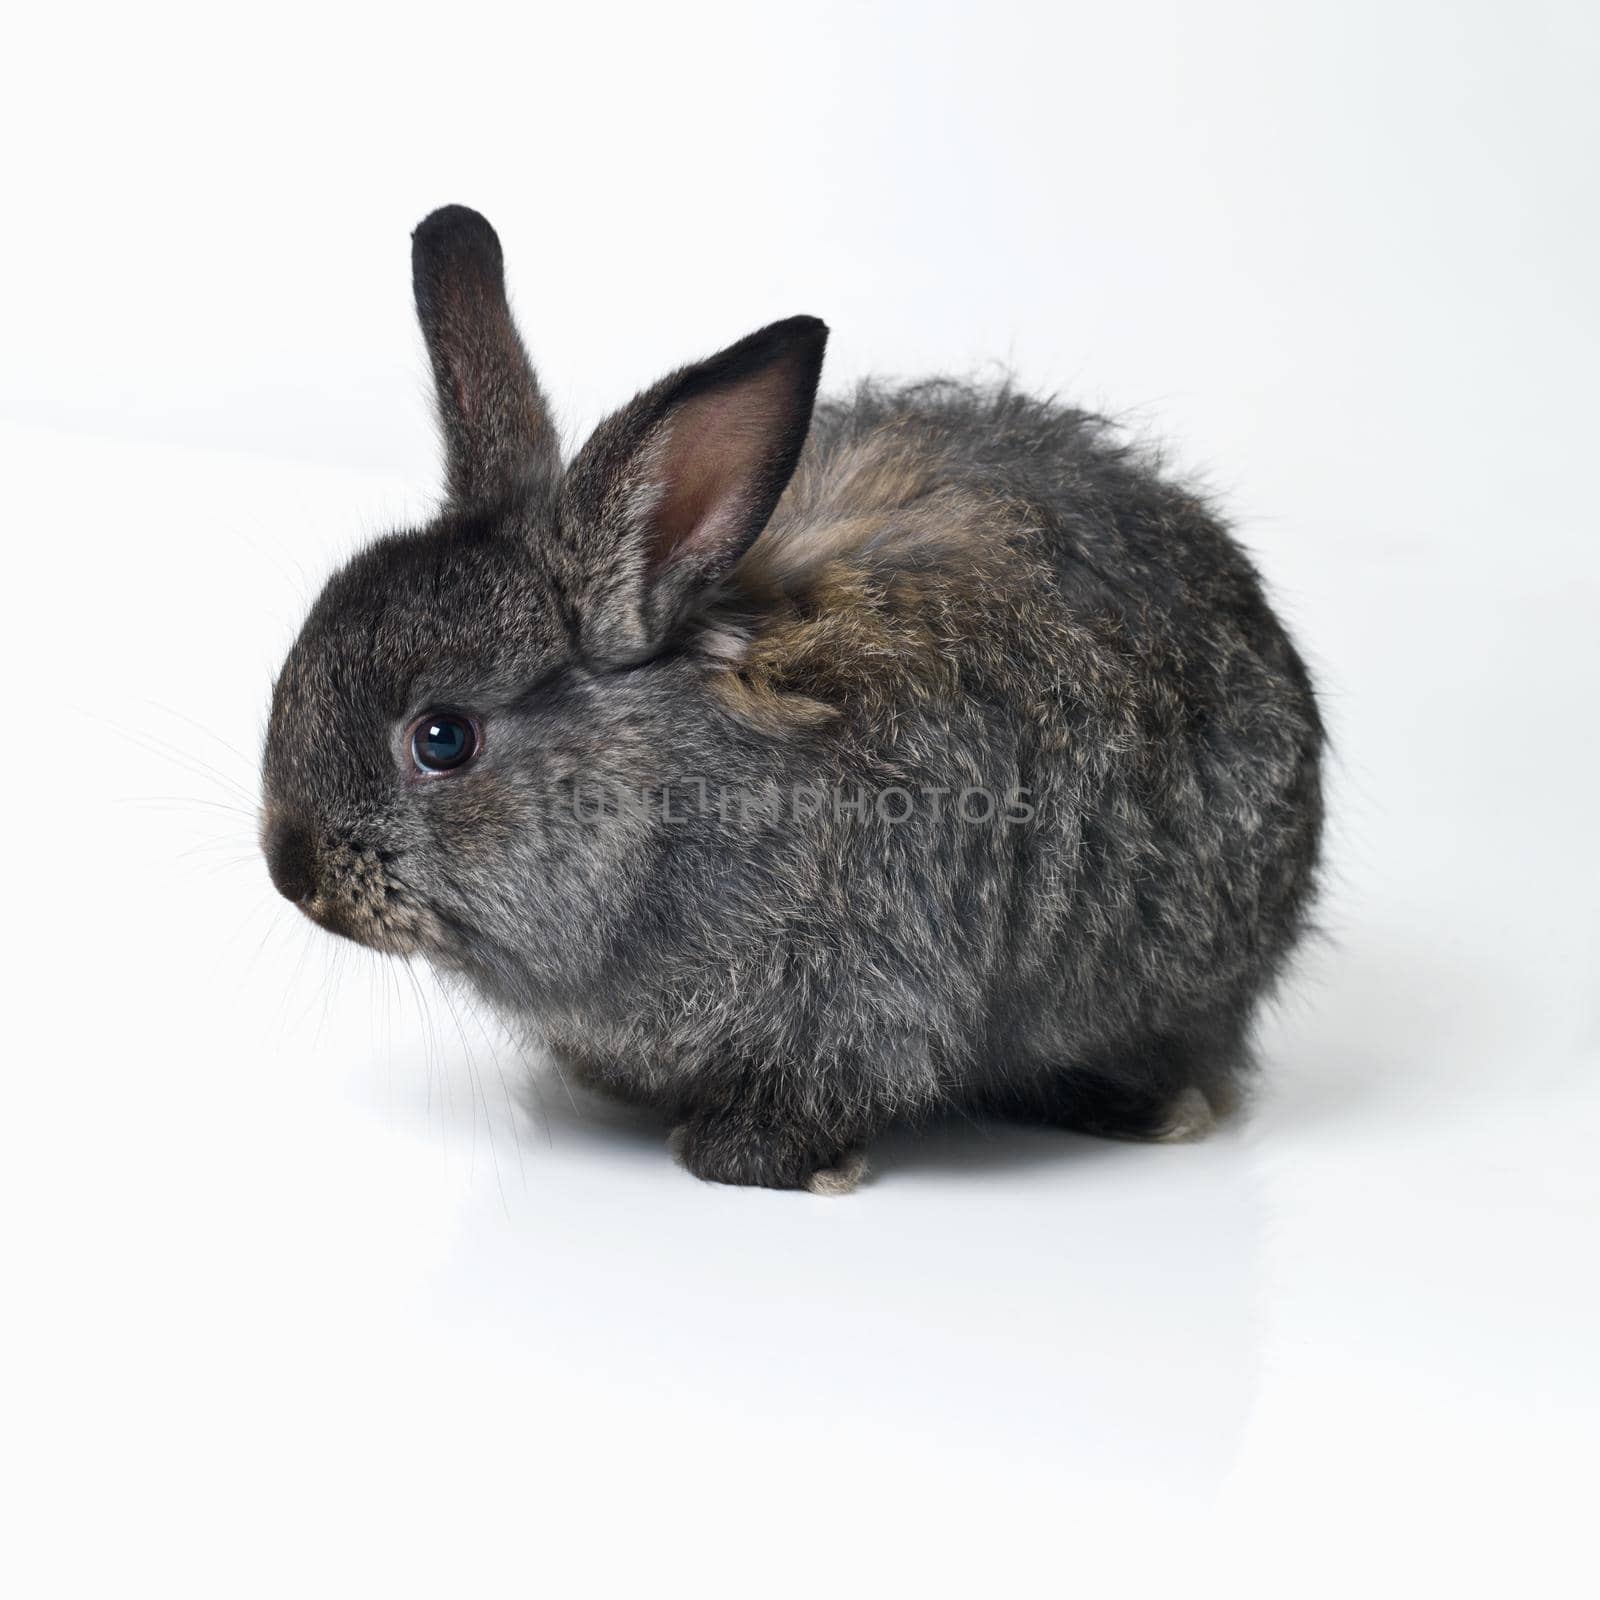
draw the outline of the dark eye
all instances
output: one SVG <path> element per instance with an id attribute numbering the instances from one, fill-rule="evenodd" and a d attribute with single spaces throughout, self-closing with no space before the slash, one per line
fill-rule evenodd
<path id="1" fill-rule="evenodd" d="M 412 756 L 418 767 L 431 772 L 447 772 L 461 767 L 471 760 L 477 749 L 478 737 L 473 723 L 467 718 L 453 713 L 438 712 L 425 715 L 413 727 L 410 744 Z"/>

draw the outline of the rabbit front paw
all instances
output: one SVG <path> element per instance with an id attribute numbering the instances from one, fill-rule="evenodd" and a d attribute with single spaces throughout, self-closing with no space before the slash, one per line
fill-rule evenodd
<path id="1" fill-rule="evenodd" d="M 866 1173 L 866 1160 L 861 1150 L 836 1148 L 836 1143 L 802 1127 L 767 1121 L 734 1111 L 699 1114 L 674 1130 L 670 1144 L 679 1161 L 689 1172 L 705 1181 L 734 1185 L 805 1190 L 825 1196 L 852 1193 Z"/>

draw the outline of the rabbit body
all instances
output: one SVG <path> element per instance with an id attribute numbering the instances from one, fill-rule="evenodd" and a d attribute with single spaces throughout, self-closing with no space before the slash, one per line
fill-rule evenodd
<path id="1" fill-rule="evenodd" d="M 889 1121 L 953 1107 L 1141 1138 L 1184 1135 L 1230 1101 L 1246 1062 L 1249 1020 L 1304 928 L 1321 834 L 1320 724 L 1308 676 L 1245 556 L 1208 507 L 1093 417 L 1000 388 L 933 381 L 812 405 L 825 330 L 807 318 L 776 326 L 658 385 L 606 423 L 566 467 L 503 301 L 498 243 L 476 214 L 450 208 L 418 229 L 417 296 L 439 386 L 452 494 L 435 525 L 376 544 L 329 583 L 278 680 L 268 738 L 264 838 L 278 885 L 323 925 L 387 950 L 419 952 L 472 983 L 591 1085 L 665 1111 L 688 1169 L 707 1179 L 781 1187 L 848 1188 L 856 1152 Z M 419 768 L 407 732 L 442 705 L 480 751 L 458 772 Z"/>

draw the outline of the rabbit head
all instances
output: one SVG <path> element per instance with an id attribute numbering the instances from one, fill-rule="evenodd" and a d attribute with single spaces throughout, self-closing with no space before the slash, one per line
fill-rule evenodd
<path id="1" fill-rule="evenodd" d="M 263 771 L 262 845 L 275 886 L 317 924 L 385 952 L 425 954 L 488 985 L 527 990 L 530 960 L 547 986 L 576 978 L 586 959 L 584 928 L 614 917 L 644 881 L 655 844 L 647 815 L 623 808 L 599 821 L 571 803 L 577 784 L 633 784 L 669 766 L 687 771 L 715 732 L 701 687 L 712 647 L 699 621 L 708 600 L 767 522 L 796 465 L 809 425 L 828 330 L 809 316 L 777 323 L 656 384 L 602 424 L 565 469 L 554 425 L 509 314 L 498 237 L 479 214 L 454 206 L 429 216 L 412 239 L 415 299 L 434 374 L 446 462 L 447 498 L 431 525 L 378 540 L 334 576 L 312 608 L 274 686 Z"/>

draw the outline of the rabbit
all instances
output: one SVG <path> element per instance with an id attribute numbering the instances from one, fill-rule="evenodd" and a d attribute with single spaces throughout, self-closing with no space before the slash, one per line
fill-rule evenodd
<path id="1" fill-rule="evenodd" d="M 809 315 L 777 322 L 651 386 L 600 425 L 569 463 L 508 308 L 498 236 L 480 214 L 454 205 L 430 214 L 413 233 L 414 296 L 436 387 L 447 491 L 434 521 L 375 541 L 333 576 L 311 609 L 274 685 L 263 762 L 262 848 L 276 888 L 322 928 L 461 979 L 593 1089 L 657 1108 L 689 1173 L 719 1183 L 838 1194 L 859 1183 L 869 1142 L 891 1123 L 948 1110 L 1141 1140 L 1195 1138 L 1238 1101 L 1250 1064 L 1250 1021 L 1307 926 L 1319 853 L 1323 732 L 1311 681 L 1246 556 L 1208 505 L 1100 419 L 995 382 L 865 383 L 844 399 L 816 401 L 828 328 Z"/>

